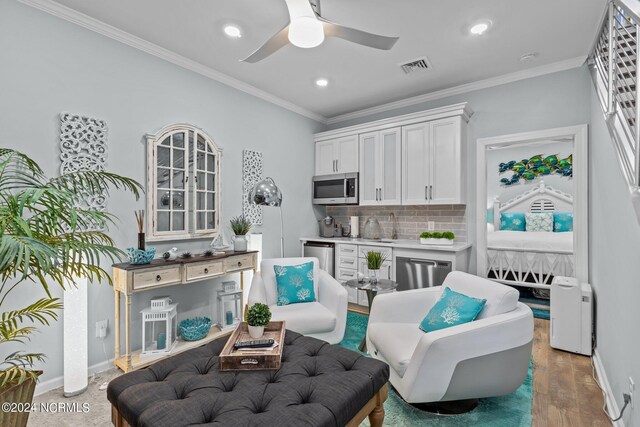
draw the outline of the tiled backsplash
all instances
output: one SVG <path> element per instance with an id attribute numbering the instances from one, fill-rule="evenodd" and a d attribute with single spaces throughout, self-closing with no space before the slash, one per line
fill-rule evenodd
<path id="1" fill-rule="evenodd" d="M 362 233 L 367 218 L 374 217 L 379 221 L 384 233 L 384 238 L 391 238 L 392 230 L 392 224 L 389 217 L 392 212 L 396 217 L 397 223 L 398 239 L 416 239 L 420 233 L 428 230 L 427 221 L 435 221 L 435 231 L 453 231 L 456 236 L 456 241 L 467 241 L 466 205 L 440 205 L 438 206 L 327 206 L 326 214 L 332 216 L 337 224 L 349 225 L 351 216 L 360 216 L 360 232 Z"/>

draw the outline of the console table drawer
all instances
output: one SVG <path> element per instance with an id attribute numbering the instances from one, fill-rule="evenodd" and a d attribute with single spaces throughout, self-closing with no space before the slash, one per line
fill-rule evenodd
<path id="1" fill-rule="evenodd" d="M 225 271 L 229 272 L 238 270 L 242 270 L 254 267 L 254 255 L 245 255 L 243 256 L 235 256 L 224 260 L 224 265 Z"/>
<path id="2" fill-rule="evenodd" d="M 173 266 L 175 267 L 162 268 L 151 270 L 141 271 L 133 273 L 133 289 L 137 290 L 172 284 L 176 284 L 181 282 L 180 273 L 180 266 Z"/>
<path id="3" fill-rule="evenodd" d="M 204 262 L 198 263 L 186 264 L 186 281 L 191 281 L 204 279 L 208 277 L 213 277 L 224 274 L 224 263 L 221 261 L 216 261 L 214 262 Z"/>

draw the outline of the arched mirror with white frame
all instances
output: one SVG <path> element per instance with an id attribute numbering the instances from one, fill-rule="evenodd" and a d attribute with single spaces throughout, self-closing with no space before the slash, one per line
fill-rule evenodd
<path id="1" fill-rule="evenodd" d="M 588 152 L 587 125 L 575 126 L 478 139 L 477 168 L 477 274 L 509 285 L 532 288 L 537 295 L 543 294 L 556 276 L 576 277 L 580 282 L 588 282 Z"/>
<path id="2" fill-rule="evenodd" d="M 148 164 L 147 201 L 147 239 L 151 241 L 184 239 L 216 236 L 220 229 L 220 174 L 221 150 L 207 134 L 197 127 L 185 124 L 174 124 L 164 128 L 155 134 L 147 135 Z"/>

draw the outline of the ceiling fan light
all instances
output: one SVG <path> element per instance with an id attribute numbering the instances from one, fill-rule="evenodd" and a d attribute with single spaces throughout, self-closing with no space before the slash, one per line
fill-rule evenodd
<path id="1" fill-rule="evenodd" d="M 319 46 L 324 40 L 324 32 L 322 23 L 314 17 L 300 17 L 291 21 L 288 35 L 289 41 L 294 45 L 301 48 L 311 48 Z"/>

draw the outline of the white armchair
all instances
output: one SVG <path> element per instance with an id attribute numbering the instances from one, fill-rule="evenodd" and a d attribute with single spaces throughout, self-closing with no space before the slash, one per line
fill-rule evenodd
<path id="1" fill-rule="evenodd" d="M 318 338 L 333 344 L 339 343 L 343 339 L 346 327 L 347 309 L 347 292 L 344 287 L 325 271 L 319 268 L 319 262 L 317 258 L 301 258 L 264 259 L 261 263 L 260 270 L 254 275 L 249 292 L 248 299 L 249 305 L 260 302 L 268 305 L 272 313 L 272 320 L 286 321 L 286 328 L 302 334 Z M 302 264 L 313 260 L 314 266 L 314 289 L 316 297 L 316 302 L 301 303 L 277 306 L 277 289 L 274 269 L 274 265 L 290 266 Z"/>
<path id="2" fill-rule="evenodd" d="M 516 390 L 523 382 L 527 374 L 533 341 L 533 314 L 529 307 L 518 302 L 519 292 L 508 286 L 461 272 L 452 272 L 446 278 L 442 286 L 379 295 L 375 298 L 370 314 L 366 340 L 371 356 L 390 364 L 390 383 L 408 403 L 422 403 L 474 399 L 508 394 Z M 475 321 L 427 333 L 417 327 L 440 296 L 444 287 L 477 298 L 485 298 L 487 302 Z"/>

